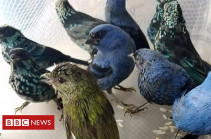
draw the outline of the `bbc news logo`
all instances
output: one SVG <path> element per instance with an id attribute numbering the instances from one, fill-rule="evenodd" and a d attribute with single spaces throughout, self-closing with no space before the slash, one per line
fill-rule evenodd
<path id="1" fill-rule="evenodd" d="M 54 118 L 55 120 L 54 115 L 3 115 L 2 118 L 3 122 L 2 120 L 3 126 L 3 130 L 54 130 L 55 125 Z"/>

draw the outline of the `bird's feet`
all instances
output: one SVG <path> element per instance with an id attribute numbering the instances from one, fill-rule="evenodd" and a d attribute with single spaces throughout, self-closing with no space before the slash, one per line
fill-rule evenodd
<path id="1" fill-rule="evenodd" d="M 120 85 L 117 85 L 117 88 L 115 85 L 114 89 L 124 91 L 128 91 L 132 92 L 132 91 L 136 92 L 136 91 L 133 87 L 129 88 L 126 88 Z"/>
<path id="2" fill-rule="evenodd" d="M 137 113 L 146 109 L 149 109 L 147 107 L 143 107 L 147 104 L 148 104 L 148 102 L 140 106 L 138 106 L 138 107 L 134 105 L 133 107 L 127 108 L 125 110 L 124 116 L 128 113 L 129 113 L 131 117 L 133 113 L 134 114 Z"/>
<path id="3" fill-rule="evenodd" d="M 21 111 L 29 104 L 31 103 L 27 101 L 25 102 L 19 107 L 15 108 L 15 114 L 19 111 Z"/>

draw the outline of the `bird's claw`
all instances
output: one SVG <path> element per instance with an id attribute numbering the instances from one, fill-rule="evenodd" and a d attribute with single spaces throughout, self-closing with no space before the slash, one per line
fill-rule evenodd
<path id="1" fill-rule="evenodd" d="M 20 107 L 15 108 L 15 115 L 18 111 L 22 112 L 22 110 L 31 102 L 26 102 L 28 101 L 24 102 Z"/>
<path id="2" fill-rule="evenodd" d="M 147 107 L 141 108 L 143 107 L 138 107 L 134 106 L 136 107 L 126 109 L 125 114 L 124 112 L 124 117 L 128 112 L 130 115 L 131 117 L 133 113 L 134 114 L 144 110 L 145 109 L 149 109 Z"/>
<path id="3" fill-rule="evenodd" d="M 119 85 L 117 85 L 118 87 L 115 86 L 114 89 L 123 91 L 134 92 L 132 91 L 136 92 L 136 91 L 133 87 L 129 88 L 126 88 Z"/>

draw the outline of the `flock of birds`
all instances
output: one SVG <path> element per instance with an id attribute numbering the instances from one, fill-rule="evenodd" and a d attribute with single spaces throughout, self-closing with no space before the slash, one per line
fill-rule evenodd
<path id="1" fill-rule="evenodd" d="M 75 10 L 67 0 L 58 0 L 56 3 L 56 10 L 59 18 L 70 38 L 81 48 L 89 52 L 92 60 L 91 63 L 81 60 L 73 58 L 54 49 L 35 42 L 25 37 L 20 30 L 7 25 L 0 27 L 0 42 L 2 50 L 2 54 L 6 62 L 11 65 L 11 74 L 9 78 L 9 83 L 18 95 L 26 101 L 21 107 L 16 108 L 16 112 L 23 109 L 31 102 L 42 102 L 53 100 L 57 103 L 59 109 L 63 111 L 63 117 L 68 139 L 72 138 L 71 131 L 77 139 L 119 139 L 119 134 L 112 107 L 102 90 L 104 90 L 115 98 L 116 101 L 124 107 L 127 113 L 134 114 L 145 109 L 145 104 L 140 106 L 136 106 L 124 103 L 116 96 L 112 92 L 112 88 L 124 91 L 132 91 L 134 88 L 125 88 L 119 84 L 131 74 L 135 66 L 139 69 L 138 78 L 138 86 L 140 90 L 140 94 L 150 103 L 162 105 L 173 105 L 173 110 L 172 117 L 174 122 L 178 129 L 193 134 L 192 138 L 201 135 L 211 134 L 211 106 L 211 72 L 211 65 L 202 60 L 192 44 L 179 3 L 175 0 L 158 0 L 156 11 L 147 30 L 148 36 L 155 49 L 151 50 L 145 36 L 136 22 L 127 12 L 125 0 L 107 0 L 105 11 L 105 21 L 100 20 L 81 12 Z M 88 66 L 87 71 L 69 62 Z M 56 68 L 51 72 L 45 69 L 57 64 Z"/>

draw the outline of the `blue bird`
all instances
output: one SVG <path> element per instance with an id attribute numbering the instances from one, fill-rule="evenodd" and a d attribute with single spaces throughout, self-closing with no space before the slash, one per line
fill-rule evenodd
<path id="1" fill-rule="evenodd" d="M 9 80 L 9 83 L 17 94 L 20 97 L 27 101 L 20 107 L 16 108 L 16 112 L 23 109 L 25 107 L 31 102 L 43 102 L 53 100 L 58 104 L 60 103 L 58 98 L 57 100 L 57 95 L 54 90 L 53 87 L 48 84 L 41 81 L 40 76 L 48 71 L 44 69 L 39 67 L 29 53 L 25 50 L 21 48 L 10 49 L 9 55 L 11 62 L 10 61 L 11 68 L 11 72 Z"/>
<path id="2" fill-rule="evenodd" d="M 211 72 L 209 72 L 208 76 L 202 84 L 193 89 L 185 95 L 183 95 L 174 102 L 173 109 L 173 118 L 174 122 L 178 129 L 197 135 L 204 135 L 211 134 L 211 115 L 210 113 L 211 109 L 210 104 L 211 106 L 211 91 L 210 93 L 211 87 Z"/>
<path id="3" fill-rule="evenodd" d="M 146 38 L 144 34 L 141 30 L 139 26 L 126 10 L 126 0 L 107 0 L 105 11 L 105 22 L 115 25 L 119 27 L 125 31 L 129 34 L 130 34 L 130 36 L 134 41 L 136 45 L 136 50 L 142 48 L 150 48 Z"/>
<path id="4" fill-rule="evenodd" d="M 0 27 L 0 41 L 2 52 L 2 54 L 4 58 L 7 63 L 10 63 L 9 53 L 11 49 L 16 48 L 22 48 L 28 51 L 28 52 L 34 59 L 39 66 L 44 69 L 59 63 L 64 62 L 71 62 L 88 66 L 89 64 L 88 62 L 70 57 L 71 56 L 66 55 L 55 49 L 39 44 L 25 37 L 21 32 L 21 31 L 13 27 L 6 25 Z"/>
<path id="5" fill-rule="evenodd" d="M 211 69 L 211 65 L 210 65 L 205 61 L 203 61 L 193 45 L 188 31 L 185 24 L 185 20 L 183 16 L 182 10 L 179 3 L 175 0 L 164 0 L 163 16 L 159 30 L 156 36 L 154 44 L 155 50 L 156 50 L 162 53 L 168 60 L 177 64 L 184 68 L 186 71 L 193 79 L 198 85 L 202 83 L 205 79 L 206 78 L 208 73 Z"/>
<path id="6" fill-rule="evenodd" d="M 138 78 L 138 86 L 140 90 L 140 92 L 149 103 L 155 103 L 161 105 L 171 105 L 174 103 L 175 99 L 180 97 L 184 92 L 184 91 L 192 89 L 195 85 L 192 80 L 183 68 L 176 64 L 170 62 L 159 52 L 153 50 L 147 49 L 140 49 L 135 52 L 134 57 L 136 65 L 139 71 Z M 142 106 L 132 109 L 132 110 L 128 109 L 127 113 L 134 113 L 139 112 L 142 107 Z"/>
<path id="7" fill-rule="evenodd" d="M 162 18 L 163 18 L 163 7 L 164 3 L 162 2 L 161 1 L 161 0 L 157 0 L 157 4 L 156 11 L 152 19 L 148 28 L 147 29 L 147 34 L 152 44 L 154 45 L 154 41 L 157 33 L 159 30 Z"/>
<path id="8" fill-rule="evenodd" d="M 89 52 L 92 58 L 93 58 L 93 56 L 96 52 L 96 51 L 93 46 L 94 45 L 86 44 L 85 43 L 86 39 L 88 38 L 89 32 L 90 32 L 92 28 L 96 27 L 96 26 L 104 23 L 104 21 L 97 19 L 86 14 L 75 10 L 69 3 L 68 0 L 58 0 L 56 3 L 56 8 L 57 14 L 67 33 L 69 35 L 73 42 L 74 42 L 81 48 Z"/>
<path id="9" fill-rule="evenodd" d="M 101 89 L 103 90 L 107 90 L 108 93 L 113 95 L 111 89 L 115 86 L 119 84 L 129 76 L 133 70 L 135 65 L 133 61 L 133 57 L 127 56 L 135 51 L 135 44 L 128 34 L 118 27 L 113 25 L 105 24 L 98 26 L 91 30 L 88 40 L 86 42 L 87 44 L 91 44 L 95 46 L 98 51 L 95 57 L 89 67 L 89 69 L 94 75 L 97 79 L 98 84 Z M 129 91 L 134 90 L 131 88 L 132 89 L 127 89 L 120 86 L 119 87 L 120 90 Z M 116 98 L 118 102 L 122 102 L 120 101 Z"/>

